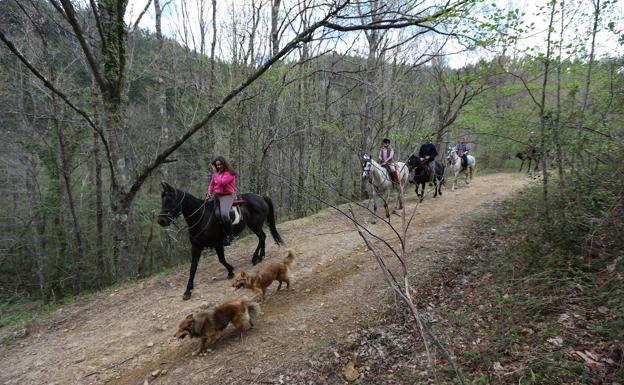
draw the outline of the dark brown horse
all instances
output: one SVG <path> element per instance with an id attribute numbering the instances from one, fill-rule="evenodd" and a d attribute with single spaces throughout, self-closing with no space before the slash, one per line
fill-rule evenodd
<path id="1" fill-rule="evenodd" d="M 528 161 L 527 171 L 531 173 L 531 165 L 532 161 L 535 161 L 535 167 L 534 172 L 538 170 L 539 163 L 540 159 L 540 154 L 534 146 L 529 146 L 524 149 L 516 154 L 516 157 L 520 159 L 521 163 L 520 168 L 518 172 L 521 172 L 525 161 Z"/>
<path id="2" fill-rule="evenodd" d="M 161 210 L 158 221 L 161 226 L 168 226 L 182 213 L 187 223 L 192 250 L 191 268 L 186 290 L 183 296 L 184 300 L 190 299 L 192 293 L 194 278 L 201 253 L 204 248 L 215 248 L 219 261 L 227 270 L 229 279 L 234 278 L 234 269 L 225 259 L 223 242 L 225 237 L 218 213 L 215 213 L 215 206 L 213 202 L 197 198 L 187 192 L 176 189 L 166 183 L 162 183 L 163 190 L 161 200 Z M 277 245 L 284 243 L 276 228 L 273 204 L 269 197 L 248 193 L 240 196 L 242 203 L 240 207 L 241 217 L 238 223 L 233 224 L 234 234 L 239 234 L 246 226 L 257 235 L 259 242 L 252 258 L 252 265 L 261 262 L 265 254 L 265 243 L 266 235 L 263 230 L 264 221 L 268 221 L 270 232 Z M 234 216 L 231 211 L 230 216 Z"/>
<path id="3" fill-rule="evenodd" d="M 412 181 L 416 186 L 415 190 L 420 202 L 422 202 L 424 198 L 426 184 L 431 180 L 429 169 L 425 166 L 425 162 L 414 154 L 412 154 L 408 159 L 407 163 L 409 170 L 415 172 Z M 435 171 L 436 169 L 434 180 L 434 198 L 442 194 L 442 187 L 445 183 L 445 179 L 444 175 L 445 171 L 445 166 L 439 162 L 435 160 Z"/>

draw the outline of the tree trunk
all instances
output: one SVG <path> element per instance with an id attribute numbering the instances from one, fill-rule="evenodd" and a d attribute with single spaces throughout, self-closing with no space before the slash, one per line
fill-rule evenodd
<path id="1" fill-rule="evenodd" d="M 278 54 L 279 50 L 279 33 L 278 29 L 279 19 L 279 11 L 281 0 L 272 0 L 271 13 L 271 41 L 272 55 L 274 56 Z"/>
<path id="2" fill-rule="evenodd" d="M 55 113 L 52 118 L 55 126 L 58 140 L 61 170 L 61 174 L 63 178 L 72 220 L 74 234 L 76 245 L 76 250 L 72 265 L 73 285 L 74 294 L 79 294 L 82 287 L 82 278 L 81 273 L 83 268 L 84 258 L 84 250 L 82 238 L 82 234 L 75 205 L 73 193 L 71 185 L 71 168 L 67 146 L 63 128 L 58 118 L 60 114 L 58 102 L 54 96 L 53 105 Z"/>
<path id="3" fill-rule="evenodd" d="M 113 264 L 115 273 L 116 281 L 123 281 L 135 275 L 134 264 L 129 253 L 128 234 L 129 225 L 128 220 L 131 202 L 128 198 L 126 188 L 129 178 L 125 164 L 126 164 L 117 132 L 122 125 L 119 112 L 117 108 L 119 104 L 108 104 L 105 109 L 105 124 L 110 150 L 110 155 L 114 168 L 115 176 L 111 178 L 110 202 L 112 215 L 111 224 L 111 232 L 113 243 Z"/>
<path id="4" fill-rule="evenodd" d="M 375 91 L 374 87 L 377 77 L 377 68 L 380 42 L 381 38 L 380 32 L 376 30 L 365 31 L 369 49 L 366 64 L 365 89 L 365 102 L 361 127 L 360 148 L 360 155 L 367 153 L 369 150 L 369 139 L 373 137 L 375 113 L 374 98 L 375 100 Z M 370 4 L 370 13 L 372 21 L 376 21 L 381 17 L 378 13 L 378 4 L 377 0 L 373 0 L 369 2 Z M 360 199 L 365 198 L 368 194 L 367 189 L 369 183 L 365 180 L 361 180 L 360 187 Z M 371 155 L 376 158 L 376 153 Z"/>
<path id="5" fill-rule="evenodd" d="M 104 249 L 104 230 L 103 219 L 104 215 L 103 198 L 102 165 L 101 163 L 100 146 L 98 134 L 94 132 L 93 137 L 94 180 L 95 184 L 95 213 L 96 217 L 95 248 L 95 252 L 97 271 L 97 275 L 96 279 L 100 288 L 109 284 L 111 279 L 110 266 L 105 256 Z"/>
<path id="6" fill-rule="evenodd" d="M 582 164 L 584 159 L 581 147 L 582 143 L 582 133 L 588 101 L 595 53 L 595 41 L 598 28 L 598 24 L 600 16 L 600 7 L 601 5 L 600 0 L 592 0 L 592 4 L 594 5 L 592 34 L 587 71 L 584 88 L 581 105 L 579 121 L 577 123 L 577 142 L 578 150 L 575 155 L 575 158 L 578 158 Z"/>
<path id="7" fill-rule="evenodd" d="M 558 184 L 560 191 L 564 188 L 564 180 L 563 159 L 561 137 L 561 85 L 562 63 L 563 34 L 565 27 L 564 8 L 565 2 L 561 1 L 561 28 L 559 36 L 558 49 L 557 76 L 556 101 L 556 105 L 554 121 L 552 126 L 553 132 L 553 138 L 559 179 Z"/>
<path id="8" fill-rule="evenodd" d="M 546 153 L 546 126 L 551 126 L 552 117 L 546 115 L 546 109 L 545 105 L 546 101 L 546 96 L 551 57 L 551 37 L 555 12 L 556 0 L 551 0 L 551 4 L 550 19 L 548 28 L 547 43 L 547 49 L 544 61 L 544 76 L 541 93 L 540 112 L 540 151 L 543 181 L 542 179 L 544 210 L 544 215 L 546 220 L 546 224 L 550 224 L 548 190 L 548 165 Z"/>
<path id="9" fill-rule="evenodd" d="M 163 63 L 164 51 L 163 53 L 164 43 L 164 39 L 162 33 L 161 19 L 162 17 L 162 10 L 160 4 L 160 0 L 154 0 L 155 20 L 155 24 L 157 44 L 157 48 L 155 60 L 155 65 L 157 73 L 158 89 L 158 105 L 160 129 L 160 141 L 169 144 L 169 135 L 168 120 L 166 110 L 166 91 L 164 78 L 165 74 L 165 69 Z M 168 179 L 167 168 L 164 167 L 160 169 L 164 181 Z M 203 33 L 202 35 L 202 50 L 203 48 Z"/>

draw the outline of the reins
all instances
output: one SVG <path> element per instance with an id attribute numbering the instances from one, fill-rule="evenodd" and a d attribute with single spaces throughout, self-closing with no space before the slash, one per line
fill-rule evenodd
<path id="1" fill-rule="evenodd" d="M 202 222 L 205 214 L 206 208 L 206 201 L 204 200 L 196 210 L 184 218 L 190 218 L 195 215 L 201 208 L 202 212 L 199 219 L 192 225 L 188 226 L 184 228 L 178 225 L 177 220 L 176 220 L 182 210 L 182 205 L 186 197 L 186 193 L 187 192 L 183 191 L 183 196 L 175 207 L 167 213 L 162 213 L 158 216 L 163 216 L 168 218 L 178 229 L 177 233 L 184 230 L 189 230 L 189 231 Z M 200 232 L 200 234 L 208 227 L 209 222 L 208 220 L 206 224 Z M 193 236 L 193 235 L 189 233 L 192 238 L 197 238 Z"/>

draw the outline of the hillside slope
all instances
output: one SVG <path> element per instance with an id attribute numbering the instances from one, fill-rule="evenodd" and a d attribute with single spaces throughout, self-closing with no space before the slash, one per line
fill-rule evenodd
<path id="1" fill-rule="evenodd" d="M 66 306 L 36 321 L 22 338 L 11 337 L 14 331 L 9 328 L 0 329 L 0 338 L 5 342 L 0 357 L 0 383 L 23 384 L 57 383 L 62 384 L 142 384 L 146 379 L 155 384 L 246 384 L 266 382 L 277 377 L 281 369 L 304 362 L 310 354 L 344 339 L 352 328 L 383 310 L 387 291 L 383 278 L 353 227 L 343 216 L 331 209 L 312 216 L 280 224 L 279 229 L 288 246 L 297 250 L 298 258 L 293 269 L 293 290 L 276 292 L 273 285 L 269 290 L 262 314 L 241 341 L 237 333 L 231 331 L 205 356 L 197 357 L 190 354 L 199 347 L 198 341 L 178 341 L 172 337 L 181 318 L 205 305 L 213 305 L 226 300 L 250 295 L 250 291 L 233 289 L 224 269 L 212 256 L 203 259 L 198 269 L 193 297 L 190 301 L 181 301 L 188 273 L 186 268 L 170 275 L 156 277 L 99 294 L 91 300 Z M 528 183 L 517 174 L 493 174 L 477 178 L 471 185 L 452 192 L 445 190 L 443 196 L 434 200 L 430 196 L 420 205 L 408 234 L 411 272 L 425 277 L 432 263 L 452 253 L 462 242 L 459 218 L 475 218 L 488 212 L 493 201 L 510 197 Z M 255 237 L 249 237 L 226 249 L 227 259 L 239 270 L 251 270 L 250 260 L 255 244 Z M 270 240 L 265 261 L 282 258 L 286 253 Z M 369 226 L 380 234 L 389 236 L 389 229 L 380 223 Z M 417 204 L 411 185 L 407 200 L 408 211 Z M 393 215 L 393 220 L 398 226 L 400 218 Z"/>

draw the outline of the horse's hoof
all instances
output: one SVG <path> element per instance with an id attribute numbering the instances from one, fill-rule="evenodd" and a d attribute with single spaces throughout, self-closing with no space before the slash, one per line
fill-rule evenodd
<path id="1" fill-rule="evenodd" d="M 252 265 L 254 265 L 254 266 L 258 264 L 259 262 L 259 260 L 255 257 L 253 257 L 251 263 L 252 261 Z"/>
<path id="2" fill-rule="evenodd" d="M 189 300 L 191 297 L 191 293 L 189 292 L 185 292 L 182 298 L 184 299 L 182 300 Z"/>
<path id="3" fill-rule="evenodd" d="M 227 279 L 231 279 L 234 278 L 235 275 L 233 271 L 230 271 L 228 274 Z"/>

